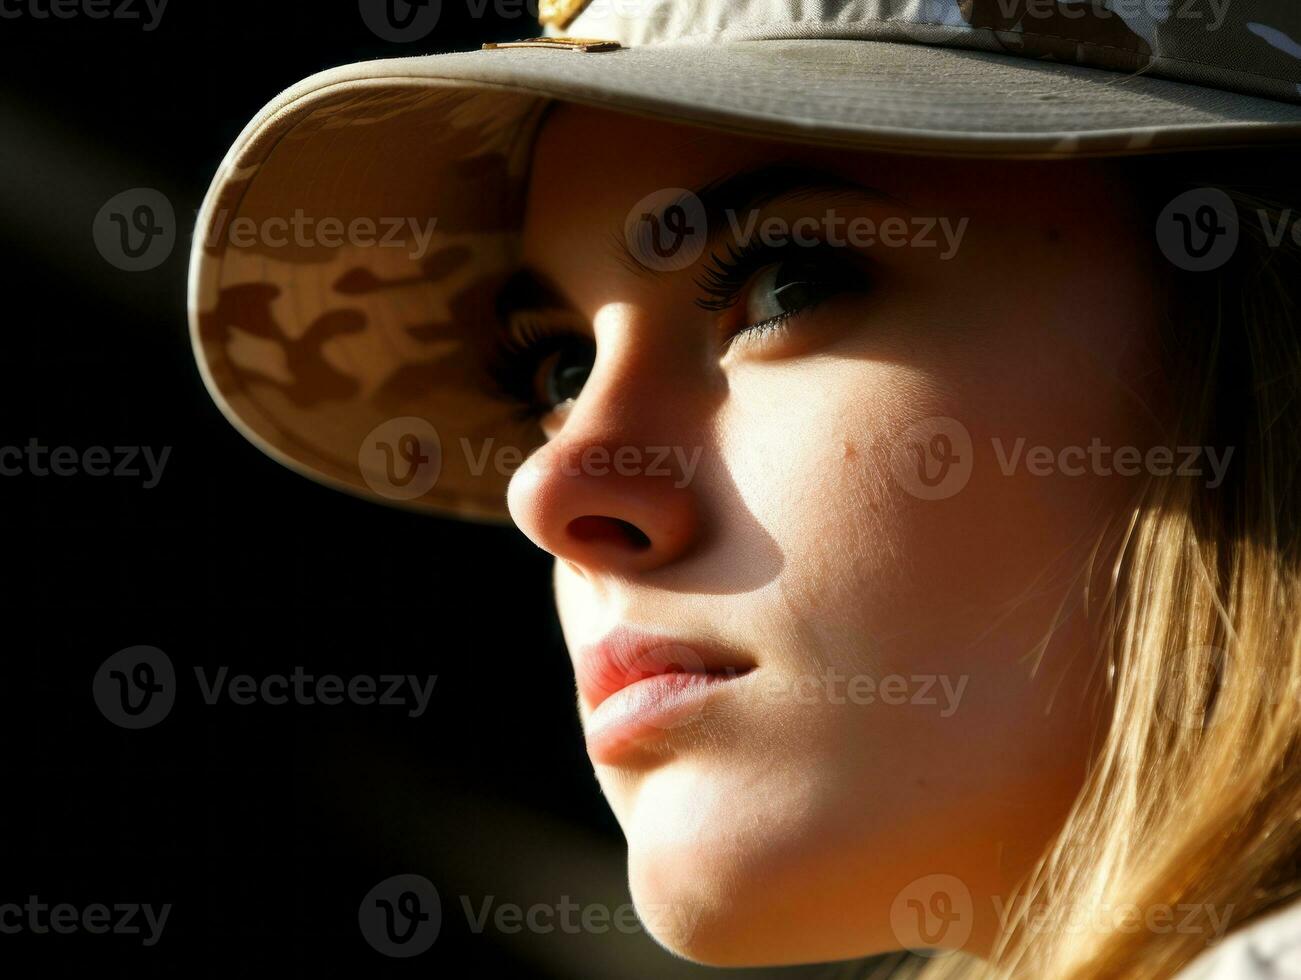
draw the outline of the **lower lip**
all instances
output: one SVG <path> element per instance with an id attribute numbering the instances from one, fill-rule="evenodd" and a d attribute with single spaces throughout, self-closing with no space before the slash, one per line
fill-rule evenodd
<path id="1" fill-rule="evenodd" d="M 585 725 L 585 738 L 589 756 L 595 762 L 612 762 L 631 747 L 689 728 L 704 710 L 707 701 L 719 688 L 742 678 L 748 671 L 728 673 L 705 673 L 675 672 L 656 675 L 639 680 L 604 699 L 590 714 Z"/>

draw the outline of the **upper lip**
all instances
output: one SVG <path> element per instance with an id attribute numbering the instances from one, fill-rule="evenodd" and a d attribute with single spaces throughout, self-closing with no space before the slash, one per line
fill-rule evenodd
<path id="1" fill-rule="evenodd" d="M 697 641 L 643 631 L 632 627 L 622 626 L 614 629 L 599 641 L 580 649 L 575 659 L 575 669 L 579 692 L 589 709 L 595 709 L 603 700 L 646 677 L 673 672 L 710 673 L 739 675 L 754 667 L 753 662 L 729 650 Z"/>

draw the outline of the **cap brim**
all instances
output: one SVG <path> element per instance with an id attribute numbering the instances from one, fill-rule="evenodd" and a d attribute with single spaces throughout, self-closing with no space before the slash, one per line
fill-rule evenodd
<path id="1" fill-rule="evenodd" d="M 205 383 L 225 414 L 250 440 L 282 463 L 337 488 L 396 504 L 476 520 L 507 520 L 504 495 L 511 468 L 539 439 L 490 389 L 483 369 L 495 323 L 492 299 L 512 264 L 532 136 L 546 101 L 558 99 L 738 133 L 872 150 L 940 155 L 1042 158 L 1115 155 L 1286 143 L 1301 139 L 1301 106 L 1160 79 L 953 48 L 848 40 L 762 40 L 709 47 L 650 46 L 595 53 L 515 48 L 359 63 L 315 75 L 282 93 L 247 127 L 222 164 L 200 213 L 191 264 L 190 313 L 193 341 Z"/>
<path id="2" fill-rule="evenodd" d="M 751 134 L 768 134 L 873 149 L 932 154 L 1041 157 L 1104 155 L 1288 141 L 1301 136 L 1301 106 L 1138 74 L 1128 74 L 984 51 L 880 41 L 807 39 L 739 41 L 713 46 L 650 46 L 587 54 L 569 51 L 508 48 L 354 64 L 322 73 L 287 91 L 281 98 L 290 101 L 332 85 L 367 81 L 398 85 L 450 83 L 491 86 Z"/>

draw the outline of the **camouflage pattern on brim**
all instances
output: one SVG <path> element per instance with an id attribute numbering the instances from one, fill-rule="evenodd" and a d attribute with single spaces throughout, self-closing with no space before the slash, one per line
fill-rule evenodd
<path id="1" fill-rule="evenodd" d="M 486 520 L 501 520 L 506 476 L 489 470 L 478 478 L 471 472 L 474 457 L 431 441 L 424 427 L 383 426 L 395 419 L 456 420 L 457 429 L 439 431 L 441 439 L 467 438 L 479 446 L 491 438 L 529 451 L 538 437 L 513 421 L 510 407 L 493 400 L 483 371 L 496 291 L 510 270 L 529 145 L 526 136 L 543 103 L 514 95 L 445 89 L 349 91 L 311 102 L 267 139 L 259 135 L 227 167 L 219 193 L 205 205 L 196 250 L 191 302 L 197 350 L 210 388 L 236 426 L 279 460 L 336 486 L 395 502 Z M 431 477 L 434 484 L 414 498 L 410 489 Z M 416 454 L 402 444 L 413 434 L 421 441 Z"/>
<path id="2" fill-rule="evenodd" d="M 547 103 L 560 99 L 735 132 L 870 150 L 976 156 L 1064 157 L 1301 141 L 1301 4 L 1274 0 L 1111 0 L 1120 14 L 1094 0 L 877 0 L 867 3 L 790 0 L 688 3 L 683 0 L 592 0 L 569 25 L 570 36 L 614 39 L 623 47 L 589 53 L 532 46 L 356 64 L 311 77 L 278 97 L 246 128 L 217 173 L 199 218 L 191 264 L 190 319 L 195 350 L 206 385 L 227 416 L 247 437 L 275 459 L 328 485 L 392 504 L 474 520 L 506 521 L 505 488 L 515 465 L 541 442 L 541 434 L 494 393 L 485 368 L 496 335 L 495 294 L 514 266 L 532 142 Z M 1213 39 L 1203 38 L 1176 17 L 1180 11 L 1218 12 Z"/>

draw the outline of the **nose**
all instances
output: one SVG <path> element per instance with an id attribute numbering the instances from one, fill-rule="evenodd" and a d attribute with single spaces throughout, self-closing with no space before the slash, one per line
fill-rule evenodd
<path id="1" fill-rule="evenodd" d="M 645 384 L 637 391 L 608 376 L 602 381 L 594 369 L 558 434 L 539 448 L 515 471 L 508 488 L 507 505 L 515 523 L 535 544 L 589 575 L 609 574 L 623 577 L 650 572 L 679 560 L 696 545 L 701 526 L 695 467 L 702 449 L 681 444 L 682 426 L 665 417 L 667 392 L 661 387 L 653 394 Z"/>

